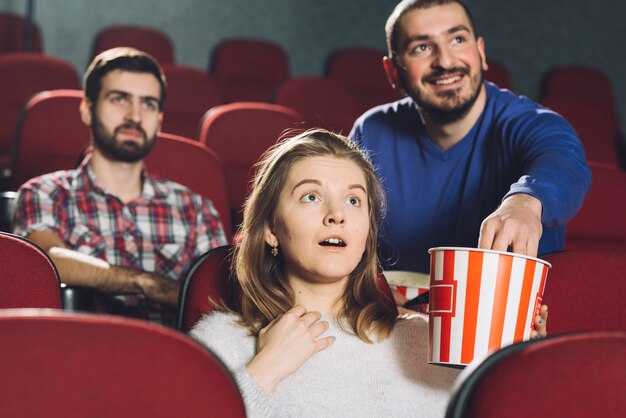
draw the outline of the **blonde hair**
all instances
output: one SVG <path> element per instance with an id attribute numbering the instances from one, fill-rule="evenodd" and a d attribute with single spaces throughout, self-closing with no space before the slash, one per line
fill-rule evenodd
<path id="1" fill-rule="evenodd" d="M 397 312 L 382 301 L 376 282 L 379 264 L 376 253 L 378 224 L 385 212 L 385 200 L 382 186 L 370 161 L 361 149 L 348 138 L 318 128 L 282 140 L 265 152 L 257 164 L 251 192 L 244 206 L 244 219 L 239 232 L 241 237 L 235 248 L 233 260 L 234 279 L 239 288 L 239 298 L 235 308 L 241 316 L 241 322 L 255 335 L 274 319 L 294 306 L 295 298 L 282 269 L 282 255 L 275 257 L 270 254 L 271 248 L 266 244 L 264 234 L 265 226 L 273 223 L 281 192 L 286 182 L 290 168 L 296 161 L 306 158 L 320 156 L 331 156 L 352 161 L 360 167 L 366 179 L 370 224 L 364 253 L 355 270 L 351 273 L 342 299 L 343 303 L 341 317 L 346 319 L 346 331 L 352 332 L 365 342 L 371 343 L 370 335 L 375 335 L 379 341 L 388 336 L 396 321 Z"/>

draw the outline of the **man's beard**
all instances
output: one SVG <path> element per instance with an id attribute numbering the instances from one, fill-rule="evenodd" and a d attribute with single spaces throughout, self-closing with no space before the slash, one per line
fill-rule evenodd
<path id="1" fill-rule="evenodd" d="M 140 125 L 134 122 L 130 121 L 115 128 L 113 134 L 109 133 L 98 117 L 94 113 L 92 115 L 92 133 L 94 141 L 94 147 L 100 151 L 104 156 L 111 160 L 132 163 L 138 162 L 147 156 L 151 150 L 154 144 L 155 135 L 150 138 L 148 138 L 146 133 Z M 143 139 L 140 143 L 133 141 L 118 141 L 117 136 L 122 129 L 133 129 L 139 132 Z"/>
<path id="2" fill-rule="evenodd" d="M 467 115 L 479 96 L 484 79 L 484 75 L 482 69 L 477 75 L 470 79 L 470 83 L 472 90 L 469 97 L 464 99 L 459 94 L 458 90 L 450 90 L 441 93 L 434 98 L 443 99 L 443 104 L 425 96 L 421 91 L 411 85 L 406 76 L 406 72 L 399 68 L 399 78 L 401 87 L 408 96 L 412 98 L 419 108 L 424 112 L 435 122 L 444 125 L 458 121 Z M 425 78 L 426 80 L 438 78 L 447 75 L 456 75 L 460 74 L 467 77 L 470 73 L 468 67 L 455 67 L 447 70 L 437 70 Z"/>

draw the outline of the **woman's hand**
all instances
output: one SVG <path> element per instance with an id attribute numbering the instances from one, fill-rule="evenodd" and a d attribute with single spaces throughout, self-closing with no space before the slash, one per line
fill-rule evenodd
<path id="1" fill-rule="evenodd" d="M 307 312 L 303 306 L 298 305 L 274 320 L 259 332 L 257 354 L 247 366 L 247 371 L 266 393 L 272 393 L 276 385 L 284 378 L 297 370 L 312 356 L 317 352 L 331 345 L 334 340 L 332 336 L 318 339 L 318 337 L 328 329 L 328 323 L 324 321 L 318 322 L 321 316 L 319 312 Z"/>
<path id="2" fill-rule="evenodd" d="M 547 304 L 540 307 L 539 313 L 533 320 L 534 325 L 536 330 L 531 331 L 530 336 L 531 339 L 537 339 L 541 337 L 547 337 L 547 328 L 548 308 Z"/>

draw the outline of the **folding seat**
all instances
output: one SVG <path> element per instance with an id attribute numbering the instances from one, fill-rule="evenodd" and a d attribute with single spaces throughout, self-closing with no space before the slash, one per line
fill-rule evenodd
<path id="1" fill-rule="evenodd" d="M 196 68 L 165 63 L 162 67 L 167 80 L 168 89 L 165 104 L 162 131 L 183 136 L 188 138 L 197 139 L 198 134 L 197 129 L 203 114 L 209 109 L 222 103 L 214 78 L 209 74 Z"/>
<path id="2" fill-rule="evenodd" d="M 626 398 L 623 394 L 623 387 L 626 382 L 626 331 L 569 334 L 529 341 L 508 346 L 494 353 L 485 360 L 471 365 L 460 375 L 447 408 L 445 418 L 525 418 L 539 414 L 550 418 L 593 417 L 618 418 L 626 415 Z M 584 304 L 588 309 L 603 308 L 596 306 Z M 578 315 L 584 315 L 588 312 L 583 308 Z"/>
<path id="3" fill-rule="evenodd" d="M 216 303 L 223 303 L 228 307 L 233 307 L 236 299 L 235 294 L 235 288 L 230 282 L 230 269 L 233 246 L 229 245 L 214 248 L 197 258 L 188 271 L 182 283 L 179 299 L 176 329 L 186 333 L 201 319 L 202 315 L 214 310 L 209 299 Z"/>
<path id="4" fill-rule="evenodd" d="M 157 137 L 154 147 L 144 161 L 147 168 L 150 172 L 179 183 L 188 187 L 195 192 L 211 200 L 221 219 L 226 237 L 230 240 L 232 232 L 227 187 L 224 167 L 220 159 L 213 150 L 197 141 L 171 134 L 160 132 Z"/>
<path id="5" fill-rule="evenodd" d="M 225 39 L 217 45 L 211 59 L 210 73 L 215 77 L 220 94 L 226 103 L 244 101 L 251 101 L 270 102 L 276 87 L 283 81 L 290 77 L 290 72 L 287 54 L 281 46 L 270 41 L 242 38 Z"/>
<path id="6" fill-rule="evenodd" d="M 626 293 L 626 253 L 625 249 L 605 247 L 606 248 L 579 248 L 544 255 L 541 257 L 551 263 L 552 267 L 548 274 L 542 302 L 549 307 L 548 331 L 550 335 L 583 331 L 618 330 L 626 331 L 626 317 L 623 306 L 623 297 Z"/>
<path id="7" fill-rule="evenodd" d="M 592 183 L 591 188 L 584 201 L 581 209 L 567 225 L 565 245 L 565 249 L 582 248 L 619 248 L 626 251 L 626 195 L 623 191 L 626 190 L 626 173 L 613 165 L 596 162 L 589 162 L 592 175 Z"/>
<path id="8" fill-rule="evenodd" d="M 72 65 L 58 58 L 39 54 L 25 53 L 11 53 L 0 55 L 0 109 L 1 118 L 0 119 L 0 170 L 5 170 L 4 176 L 8 178 L 12 148 L 15 137 L 15 131 L 19 112 L 30 96 L 41 91 L 55 89 L 80 89 L 78 74 Z"/>
<path id="9" fill-rule="evenodd" d="M 323 128 L 346 135 L 350 132 L 354 122 L 362 114 L 354 97 L 344 85 L 335 80 L 323 77 L 308 76 L 293 78 L 282 83 L 278 88 L 274 99 L 275 103 L 292 108 L 301 114 L 309 127 L 318 127 Z"/>
<path id="10" fill-rule="evenodd" d="M 34 177 L 59 170 L 67 170 L 75 167 L 77 158 L 81 152 L 90 141 L 90 128 L 83 123 L 80 117 L 79 108 L 83 95 L 82 90 L 70 89 L 61 89 L 40 92 L 31 97 L 24 106 L 18 119 L 16 140 L 13 147 L 11 189 L 16 190 L 28 180 Z"/>
<path id="11" fill-rule="evenodd" d="M 582 65 L 565 65 L 552 68 L 543 77 L 540 96 L 542 101 L 558 98 L 564 100 L 584 102 L 601 110 L 606 114 L 613 126 L 620 127 L 618 113 L 615 100 L 614 90 L 608 77 L 600 69 Z"/>
<path id="12" fill-rule="evenodd" d="M 570 100 L 554 97 L 553 98 L 542 101 L 542 105 L 551 109 L 563 116 L 574 128 L 578 134 L 584 147 L 587 160 L 596 161 L 611 164 L 615 166 L 619 166 L 620 162 L 618 138 L 619 128 L 606 112 L 590 103 L 583 101 Z"/>
<path id="13" fill-rule="evenodd" d="M 508 69 L 505 65 L 501 63 L 496 61 L 488 60 L 488 66 L 489 68 L 485 75 L 486 80 L 491 81 L 499 87 L 511 90 L 513 89 L 513 85 L 510 73 Z"/>
<path id="14" fill-rule="evenodd" d="M 47 308 L 62 309 L 62 303 L 59 276 L 56 268 L 51 260 L 43 250 L 27 239 L 0 231 L 0 309 L 15 308 Z"/>
<path id="15" fill-rule="evenodd" d="M 46 310 L 0 310 L 0 334 L 4 337 L 0 349 L 0 391 L 2 398 L 0 405 L 0 415 L 6 417 L 44 417 L 90 416 L 167 417 L 180 416 L 188 418 L 209 417 L 244 418 L 246 414 L 241 395 L 232 376 L 220 360 L 205 347 L 182 333 L 143 321 L 129 319 L 115 316 L 71 313 Z"/>
<path id="16" fill-rule="evenodd" d="M 242 219 L 241 208 L 247 195 L 249 182 L 252 177 L 252 167 L 258 160 L 262 153 L 275 143 L 285 131 L 301 128 L 302 117 L 295 110 L 279 105 L 254 102 L 240 102 L 218 106 L 208 111 L 203 117 L 200 128 L 200 141 L 216 152 L 220 158 L 225 168 L 229 202 L 231 210 L 231 215 L 234 225 L 238 225 Z"/>
<path id="17" fill-rule="evenodd" d="M 360 112 L 364 112 L 375 106 L 400 99 L 402 95 L 392 88 L 387 78 L 383 64 L 384 51 L 370 48 L 358 48 L 347 48 L 335 51 L 329 58 L 327 68 L 327 76 L 345 85 L 352 94 L 358 103 Z"/>
<path id="18" fill-rule="evenodd" d="M 27 19 L 23 16 L 11 13 L 4 12 L 0 12 L 0 54 L 11 52 L 35 52 L 39 53 L 43 52 L 41 31 L 37 22 L 32 22 L 31 33 L 27 35 L 28 23 Z M 30 48 L 29 50 L 27 42 L 28 36 L 30 36 Z"/>
<path id="19" fill-rule="evenodd" d="M 122 46 L 129 46 L 146 52 L 153 56 L 160 64 L 175 63 L 174 47 L 172 42 L 167 34 L 158 29 L 150 28 L 134 25 L 116 25 L 104 28 L 96 35 L 93 46 L 92 57 L 110 48 Z"/>

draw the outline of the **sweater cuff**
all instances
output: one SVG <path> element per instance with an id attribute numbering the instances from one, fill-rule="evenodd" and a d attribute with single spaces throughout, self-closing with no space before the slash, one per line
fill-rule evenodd
<path id="1" fill-rule="evenodd" d="M 271 396 L 265 393 L 257 383 L 249 374 L 244 367 L 243 367 L 234 373 L 235 379 L 243 397 L 247 415 L 252 418 L 265 417 L 274 417 L 278 416 L 275 402 Z"/>

